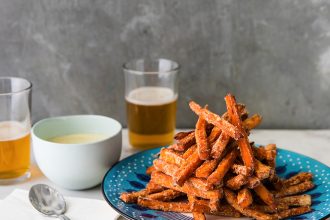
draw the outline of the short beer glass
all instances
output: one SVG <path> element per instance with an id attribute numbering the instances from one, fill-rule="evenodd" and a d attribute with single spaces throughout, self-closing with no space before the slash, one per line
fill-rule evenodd
<path id="1" fill-rule="evenodd" d="M 30 176 L 29 167 L 30 169 L 30 132 L 31 122 L 30 118 L 31 100 L 31 92 L 32 84 L 25 79 L 12 77 L 0 77 L 0 184 L 8 184 L 23 180 Z"/>
<path id="2" fill-rule="evenodd" d="M 137 59 L 124 64 L 123 68 L 125 76 L 125 95 L 127 110 L 127 120 L 129 140 L 132 146 L 138 148 L 150 148 L 172 144 L 176 121 L 176 109 L 178 94 L 178 78 L 179 64 L 173 61 L 165 59 L 159 59 L 151 60 Z"/>

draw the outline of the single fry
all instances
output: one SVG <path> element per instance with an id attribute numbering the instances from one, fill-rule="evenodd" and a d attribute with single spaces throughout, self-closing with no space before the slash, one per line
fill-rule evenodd
<path id="1" fill-rule="evenodd" d="M 261 199 L 261 200 L 272 208 L 275 209 L 276 207 L 274 196 L 261 182 L 257 187 L 254 188 L 254 190 L 256 193 Z"/>
<path id="2" fill-rule="evenodd" d="M 177 165 L 173 164 L 166 163 L 164 160 L 159 159 L 155 159 L 153 162 L 153 166 L 154 166 L 156 170 L 161 171 L 166 174 L 172 176 L 176 174 L 178 172 L 179 168 Z"/>
<path id="3" fill-rule="evenodd" d="M 212 147 L 212 151 L 211 152 L 212 158 L 217 159 L 219 158 L 224 151 L 230 139 L 230 137 L 224 133 L 221 133 L 217 140 L 215 142 Z"/>
<path id="4" fill-rule="evenodd" d="M 206 109 L 201 108 L 198 104 L 192 101 L 189 103 L 190 108 L 198 115 L 205 119 L 208 123 L 213 124 L 213 125 L 218 127 L 224 132 L 228 135 L 236 140 L 240 139 L 243 135 L 238 129 L 227 121 L 221 118 L 220 116 L 213 113 Z"/>
<path id="5" fill-rule="evenodd" d="M 296 185 L 291 186 L 282 188 L 282 190 L 277 193 L 276 192 L 276 197 L 282 197 L 286 196 L 293 195 L 304 192 L 313 188 L 314 188 L 314 186 L 313 182 L 308 180 L 308 181 L 303 182 Z"/>
<path id="6" fill-rule="evenodd" d="M 293 208 L 286 210 L 282 211 L 276 214 L 273 215 L 279 219 L 282 219 L 294 216 L 299 215 L 306 213 L 313 211 L 312 210 L 310 206 L 305 206 L 301 207 Z"/>
<path id="7" fill-rule="evenodd" d="M 207 179 L 208 182 L 215 185 L 220 184 L 220 183 L 225 175 L 233 164 L 238 154 L 238 152 L 237 148 L 235 148 L 225 156 L 219 164 L 217 168 L 215 170 Z"/>
<path id="8" fill-rule="evenodd" d="M 252 150 L 246 133 L 242 126 L 242 125 L 236 104 L 236 101 L 234 96 L 230 94 L 227 94 L 225 98 L 226 103 L 227 107 L 227 111 L 231 120 L 232 123 L 238 128 L 241 133 L 243 137 L 242 138 L 237 140 L 239 148 L 240 148 L 241 156 L 245 166 L 247 167 L 248 175 L 248 176 L 252 175 L 252 174 L 254 170 L 254 158 Z"/>
<path id="9" fill-rule="evenodd" d="M 240 174 L 231 178 L 226 182 L 226 186 L 231 189 L 233 190 L 237 190 L 241 188 L 241 186 L 245 185 L 248 181 L 248 178 L 245 176 Z"/>
<path id="10" fill-rule="evenodd" d="M 286 187 L 295 185 L 303 182 L 312 180 L 313 178 L 313 174 L 308 172 L 304 172 L 300 173 L 288 179 L 283 181 L 283 183 Z"/>
<path id="11" fill-rule="evenodd" d="M 139 205 L 143 207 L 144 207 L 157 210 L 166 211 L 177 212 L 181 212 L 186 213 L 191 211 L 189 203 L 185 202 L 165 202 L 151 199 L 143 197 L 139 197 L 137 203 Z"/>
<path id="12" fill-rule="evenodd" d="M 252 209 L 258 210 L 258 211 L 271 214 L 281 211 L 290 209 L 289 208 L 289 206 L 281 204 L 278 204 L 276 208 L 278 209 L 274 209 L 267 205 L 252 204 L 250 207 Z"/>
<path id="13" fill-rule="evenodd" d="M 180 196 L 185 195 L 181 192 L 170 189 L 168 189 L 161 192 L 156 193 L 148 195 L 145 197 L 153 200 L 164 201 L 170 201 Z"/>
<path id="14" fill-rule="evenodd" d="M 248 188 L 244 188 L 242 189 L 238 192 L 237 199 L 237 203 L 243 208 L 249 207 L 252 204 L 253 200 L 252 195 L 249 189 Z"/>
<path id="15" fill-rule="evenodd" d="M 179 141 L 180 140 L 184 138 L 189 135 L 189 134 L 195 132 L 193 131 L 190 131 L 186 132 L 180 132 L 176 134 L 175 133 L 174 139 Z"/>
<path id="16" fill-rule="evenodd" d="M 148 194 L 147 190 L 143 189 L 145 190 L 142 190 L 134 192 L 125 192 L 121 193 L 120 198 L 120 199 L 126 203 L 136 203 L 138 199 L 138 197 L 142 196 L 146 196 Z"/>
<path id="17" fill-rule="evenodd" d="M 279 204 L 283 204 L 289 206 L 311 206 L 312 202 L 311 196 L 307 194 L 303 195 L 298 195 L 285 197 L 279 198 L 277 200 Z"/>
<path id="18" fill-rule="evenodd" d="M 184 159 L 182 157 L 179 153 L 172 149 L 164 148 L 162 148 L 160 152 L 160 157 L 158 158 L 168 163 L 173 164 L 179 165 L 179 166 L 184 163 Z"/>
<path id="19" fill-rule="evenodd" d="M 214 159 L 210 160 L 205 160 L 201 166 L 197 168 L 195 173 L 196 177 L 203 178 L 208 178 L 210 175 L 215 169 L 218 166 L 219 162 L 218 160 Z"/>
<path id="20" fill-rule="evenodd" d="M 181 186 L 183 185 L 186 180 L 190 177 L 197 168 L 201 165 L 203 161 L 199 159 L 198 151 L 194 151 L 192 155 L 190 155 L 177 172 L 173 175 L 177 184 Z"/>
<path id="21" fill-rule="evenodd" d="M 238 211 L 244 215 L 249 217 L 254 218 L 258 220 L 269 220 L 278 219 L 275 217 L 261 212 L 253 209 L 247 208 L 242 208 L 237 202 L 237 200 L 235 194 L 231 191 L 227 189 L 224 189 L 224 191 L 225 197 L 228 203 L 232 206 Z"/>
<path id="22" fill-rule="evenodd" d="M 247 131 L 251 130 L 255 128 L 260 124 L 262 120 L 262 116 L 259 115 L 259 114 L 255 114 L 253 115 L 249 118 L 245 119 L 243 122 L 243 126 Z"/>
<path id="23" fill-rule="evenodd" d="M 196 142 L 198 151 L 199 158 L 202 160 L 206 160 L 209 158 L 210 154 L 210 148 L 207 140 L 206 127 L 206 121 L 201 117 L 200 116 L 196 124 L 195 135 Z"/>
<path id="24" fill-rule="evenodd" d="M 269 166 L 265 165 L 258 160 L 255 160 L 255 173 L 256 177 L 257 177 L 261 180 L 268 178 L 269 178 L 269 177 L 271 173 L 272 168 Z"/>

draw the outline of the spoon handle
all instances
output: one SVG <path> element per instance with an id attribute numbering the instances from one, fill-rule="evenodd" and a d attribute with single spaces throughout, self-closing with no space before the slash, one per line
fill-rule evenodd
<path id="1" fill-rule="evenodd" d="M 63 215 L 61 215 L 57 217 L 60 219 L 63 220 L 70 220 L 67 216 Z"/>

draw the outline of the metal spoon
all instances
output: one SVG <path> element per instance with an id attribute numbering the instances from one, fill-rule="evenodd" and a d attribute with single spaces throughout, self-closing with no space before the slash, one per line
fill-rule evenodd
<path id="1" fill-rule="evenodd" d="M 34 208 L 43 214 L 50 217 L 56 217 L 62 220 L 70 220 L 69 218 L 64 215 L 64 214 L 66 210 L 66 203 L 62 195 L 57 191 L 51 187 L 47 185 L 43 184 L 39 184 L 32 186 L 29 192 L 29 199 Z"/>

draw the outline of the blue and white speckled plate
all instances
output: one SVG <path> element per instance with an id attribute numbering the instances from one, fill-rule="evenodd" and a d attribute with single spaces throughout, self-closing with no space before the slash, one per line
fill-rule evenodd
<path id="1" fill-rule="evenodd" d="M 150 178 L 149 176 L 145 174 L 146 168 L 150 166 L 155 156 L 160 150 L 160 148 L 148 150 L 133 155 L 115 164 L 107 173 L 104 178 L 102 185 L 102 189 L 105 200 L 117 211 L 126 218 L 131 219 L 155 219 L 162 220 L 167 219 L 190 220 L 193 218 L 179 213 L 156 211 L 141 207 L 135 204 L 127 204 L 121 201 L 119 198 L 121 192 L 128 192 L 141 190 L 145 187 Z M 327 166 L 313 159 L 303 155 L 282 149 L 278 149 L 277 160 L 277 166 L 276 170 L 279 176 L 284 178 L 288 178 L 300 172 L 310 172 L 314 173 L 314 182 L 316 187 L 307 193 L 312 195 L 313 201 L 312 207 L 313 212 L 291 218 L 292 219 L 324 219 L 330 216 L 330 168 Z M 216 217 L 216 219 L 226 219 L 228 218 Z"/>

